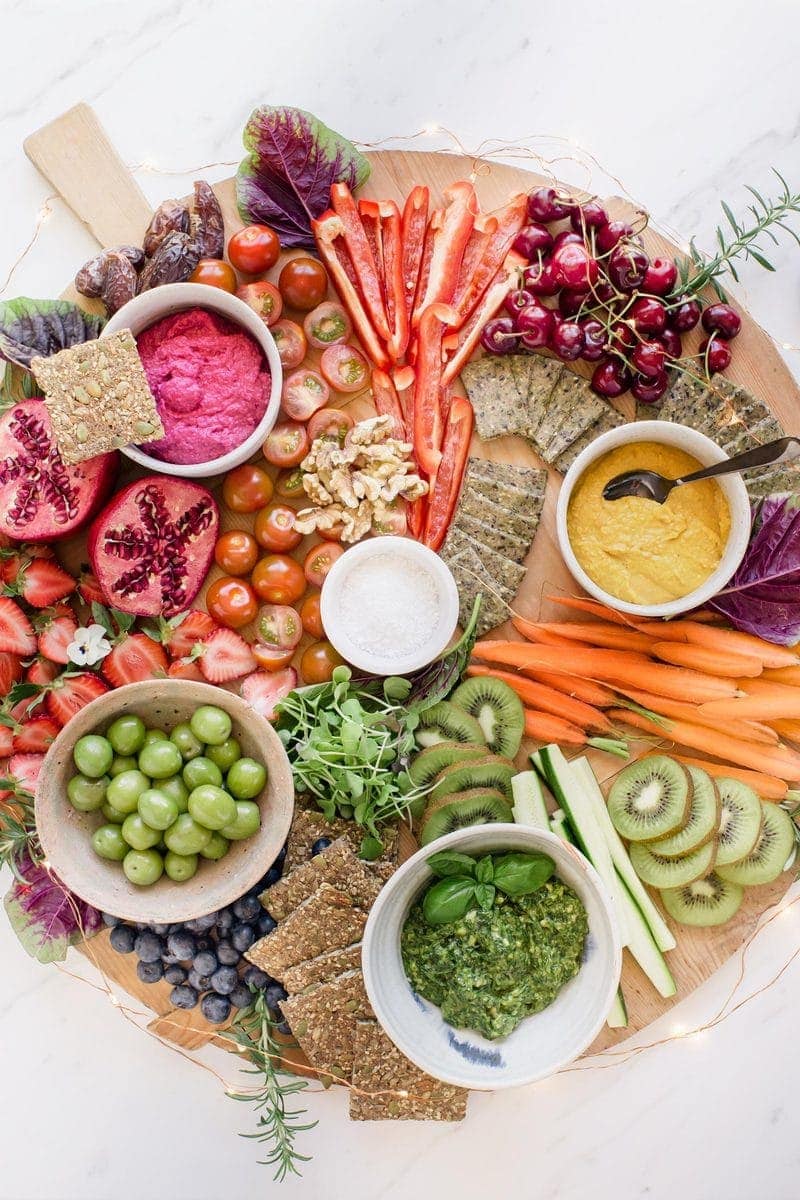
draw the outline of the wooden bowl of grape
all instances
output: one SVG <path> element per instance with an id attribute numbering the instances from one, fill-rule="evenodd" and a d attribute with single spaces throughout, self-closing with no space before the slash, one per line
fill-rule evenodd
<path id="1" fill-rule="evenodd" d="M 103 912 L 141 923 L 170 923 L 198 918 L 234 902 L 267 872 L 284 844 L 292 820 L 294 797 L 291 767 L 279 737 L 269 723 L 238 697 L 214 686 L 193 681 L 161 679 L 127 685 L 90 703 L 69 722 L 48 750 L 36 789 L 35 808 L 37 828 L 46 862 L 71 891 Z"/>

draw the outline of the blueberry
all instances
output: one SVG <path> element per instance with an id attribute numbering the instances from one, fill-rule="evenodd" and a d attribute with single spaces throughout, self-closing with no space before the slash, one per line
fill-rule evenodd
<path id="1" fill-rule="evenodd" d="M 170 1002 L 174 1007 L 184 1009 L 190 1009 L 196 1006 L 198 999 L 197 991 L 191 986 L 185 984 L 181 984 L 173 988 L 170 994 Z"/>
<path id="2" fill-rule="evenodd" d="M 251 922 L 261 913 L 261 905 L 256 896 L 245 895 L 236 901 L 233 905 L 233 913 L 238 920 L 244 922 Z"/>
<path id="3" fill-rule="evenodd" d="M 198 936 L 196 939 L 196 952 L 199 952 L 211 949 L 213 950 L 215 944 L 213 939 L 208 936 Z"/>
<path id="4" fill-rule="evenodd" d="M 210 990 L 211 985 L 210 976 L 202 976 L 193 968 L 189 970 L 187 980 L 190 986 L 200 993 Z"/>
<path id="5" fill-rule="evenodd" d="M 238 984 L 230 994 L 229 998 L 232 1006 L 239 1009 L 246 1008 L 251 1005 L 253 998 L 249 988 L 242 984 Z"/>
<path id="6" fill-rule="evenodd" d="M 216 925 L 217 933 L 223 936 L 229 932 L 234 922 L 234 917 L 231 909 L 227 908 L 222 910 L 218 913 Z"/>
<path id="7" fill-rule="evenodd" d="M 269 912 L 263 912 L 258 921 L 258 926 L 259 932 L 263 935 L 271 933 L 276 927 L 277 923 Z"/>
<path id="8" fill-rule="evenodd" d="M 274 1026 L 276 1032 L 288 1036 L 291 1032 L 289 1024 L 285 1019 L 277 1023 Z"/>
<path id="9" fill-rule="evenodd" d="M 158 982 L 163 976 L 164 972 L 161 961 L 148 961 L 140 960 L 137 964 L 137 975 L 140 981 L 146 984 L 150 984 Z"/>
<path id="10" fill-rule="evenodd" d="M 110 943 L 113 949 L 119 953 L 127 954 L 133 952 L 136 939 L 136 933 L 134 929 L 129 926 L 123 924 L 119 924 L 112 929 L 110 936 Z"/>
<path id="11" fill-rule="evenodd" d="M 239 981 L 238 970 L 233 966 L 221 966 L 211 975 L 211 984 L 213 989 L 218 993 L 224 995 L 229 995 L 236 987 Z"/>
<path id="12" fill-rule="evenodd" d="M 152 932 L 162 937 L 166 937 L 171 927 L 167 924 L 154 924 L 150 926 Z"/>
<path id="13" fill-rule="evenodd" d="M 201 1010 L 205 1018 L 211 1023 L 220 1024 L 224 1023 L 230 1015 L 231 1009 L 231 1002 L 227 996 L 220 995 L 215 992 L 210 992 L 203 997 L 201 1003 Z"/>
<path id="14" fill-rule="evenodd" d="M 170 933 L 167 939 L 167 948 L 169 953 L 175 956 L 178 961 L 184 961 L 192 959 L 197 951 L 196 940 L 192 933 L 183 930 Z"/>
<path id="15" fill-rule="evenodd" d="M 274 983 L 265 988 L 265 997 L 267 1005 L 270 1009 L 277 1010 L 280 1002 L 287 998 L 288 994 L 284 987 L 278 983 Z"/>
<path id="16" fill-rule="evenodd" d="M 317 839 L 312 845 L 311 850 L 311 857 L 314 857 L 326 849 L 332 844 L 332 839 L 325 837 Z"/>
<path id="17" fill-rule="evenodd" d="M 106 926 L 114 927 L 121 923 L 122 919 L 111 914 L 105 912 L 101 914 L 103 922 Z"/>
<path id="18" fill-rule="evenodd" d="M 218 963 L 217 956 L 209 950 L 202 950 L 195 955 L 192 964 L 193 968 L 201 975 L 211 975 L 217 969 Z"/>
<path id="19" fill-rule="evenodd" d="M 162 954 L 161 959 L 162 962 L 165 967 L 171 966 L 179 963 L 183 960 L 172 954 L 167 951 Z"/>
<path id="20" fill-rule="evenodd" d="M 188 973 L 184 968 L 178 965 L 169 964 L 164 971 L 164 979 L 173 986 L 185 983 Z"/>
<path id="21" fill-rule="evenodd" d="M 277 865 L 273 865 L 264 877 L 263 881 L 264 887 L 269 887 L 277 883 L 280 878 L 282 873 L 281 866 Z"/>
<path id="22" fill-rule="evenodd" d="M 151 963 L 159 961 L 164 950 L 164 945 L 161 939 L 153 933 L 145 930 L 136 937 L 134 948 L 139 960 L 145 963 Z"/>
<path id="23" fill-rule="evenodd" d="M 240 923 L 233 926 L 230 939 L 234 947 L 239 951 L 243 952 L 250 948 L 257 939 L 257 934 L 252 925 L 244 923 Z"/>
<path id="24" fill-rule="evenodd" d="M 275 865 L 282 865 L 286 857 L 287 851 L 287 845 L 288 844 L 284 843 L 275 860 Z"/>
<path id="25" fill-rule="evenodd" d="M 244 972 L 242 977 L 245 984 L 249 987 L 254 987 L 258 989 L 262 989 L 269 985 L 272 981 L 270 976 L 254 965 L 250 965 Z"/>
<path id="26" fill-rule="evenodd" d="M 217 913 L 211 913 L 204 916 L 199 917 L 193 920 L 186 922 L 186 928 L 193 932 L 199 933 L 203 933 L 212 929 L 216 922 Z"/>
<path id="27" fill-rule="evenodd" d="M 216 948 L 217 960 L 222 964 L 226 966 L 234 966 L 238 964 L 241 958 L 241 952 L 234 947 L 229 941 L 223 939 L 218 942 Z"/>

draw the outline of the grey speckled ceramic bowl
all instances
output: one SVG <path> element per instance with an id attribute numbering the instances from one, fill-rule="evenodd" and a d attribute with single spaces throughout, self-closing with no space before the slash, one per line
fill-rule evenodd
<path id="1" fill-rule="evenodd" d="M 456 831 L 421 849 L 400 867 L 384 887 L 372 909 L 366 926 L 362 956 L 366 990 L 379 1022 L 397 1047 L 422 1070 L 442 1081 L 469 1089 L 497 1090 L 533 1083 L 565 1067 L 588 1047 L 602 1028 L 618 988 L 621 966 L 621 942 L 612 903 L 596 871 L 574 847 L 548 832 L 511 824 L 491 824 Z M 589 930 L 581 969 L 546 1010 L 524 1019 L 509 1037 L 492 1042 L 472 1031 L 455 1029 L 445 1022 L 438 1007 L 414 993 L 405 975 L 400 952 L 400 935 L 410 907 L 434 877 L 425 862 L 431 855 L 447 848 L 474 856 L 511 850 L 546 853 L 555 860 L 557 875 L 577 893 L 587 911 Z"/>

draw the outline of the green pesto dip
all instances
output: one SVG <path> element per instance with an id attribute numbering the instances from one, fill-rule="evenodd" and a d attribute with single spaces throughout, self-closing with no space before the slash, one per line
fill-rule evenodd
<path id="1" fill-rule="evenodd" d="M 552 877 L 532 894 L 511 898 L 498 893 L 494 906 L 487 912 L 473 907 L 463 917 L 449 924 L 431 925 L 424 918 L 421 898 L 411 909 L 401 934 L 401 950 L 406 975 L 415 991 L 441 1008 L 444 1019 L 454 1027 L 474 1030 L 492 1040 L 508 1036 L 524 1018 L 547 1007 L 579 969 L 588 927 L 586 912 L 575 892 L 560 880 Z"/>

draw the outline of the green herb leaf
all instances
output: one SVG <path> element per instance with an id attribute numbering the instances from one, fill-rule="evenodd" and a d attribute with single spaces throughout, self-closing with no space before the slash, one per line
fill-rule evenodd
<path id="1" fill-rule="evenodd" d="M 379 858 L 384 849 L 384 843 L 378 838 L 371 835 L 366 835 L 361 841 L 359 853 L 359 857 L 367 861 L 374 861 Z"/>
<path id="2" fill-rule="evenodd" d="M 444 850 L 433 855 L 426 860 L 426 864 L 438 877 L 443 878 L 458 876 L 469 878 L 475 876 L 476 868 L 476 862 L 472 857 L 454 851 Z"/>
<path id="3" fill-rule="evenodd" d="M 532 853 L 511 853 L 494 857 L 494 885 L 508 896 L 515 897 L 530 894 L 543 885 L 552 875 L 555 869 L 555 863 L 549 856 L 536 852 Z"/>
<path id="4" fill-rule="evenodd" d="M 494 880 L 494 869 L 492 857 L 488 854 L 476 862 L 474 872 L 476 880 L 481 884 L 490 883 Z"/>
<path id="5" fill-rule="evenodd" d="M 494 903 L 496 895 L 496 888 L 492 883 L 482 882 L 475 885 L 475 898 L 480 909 L 485 912 L 490 911 Z"/>
<path id="6" fill-rule="evenodd" d="M 428 889 L 423 900 L 423 914 L 427 922 L 431 925 L 449 924 L 463 917 L 474 902 L 476 885 L 472 878 L 464 877 L 454 877 L 439 880 Z"/>

